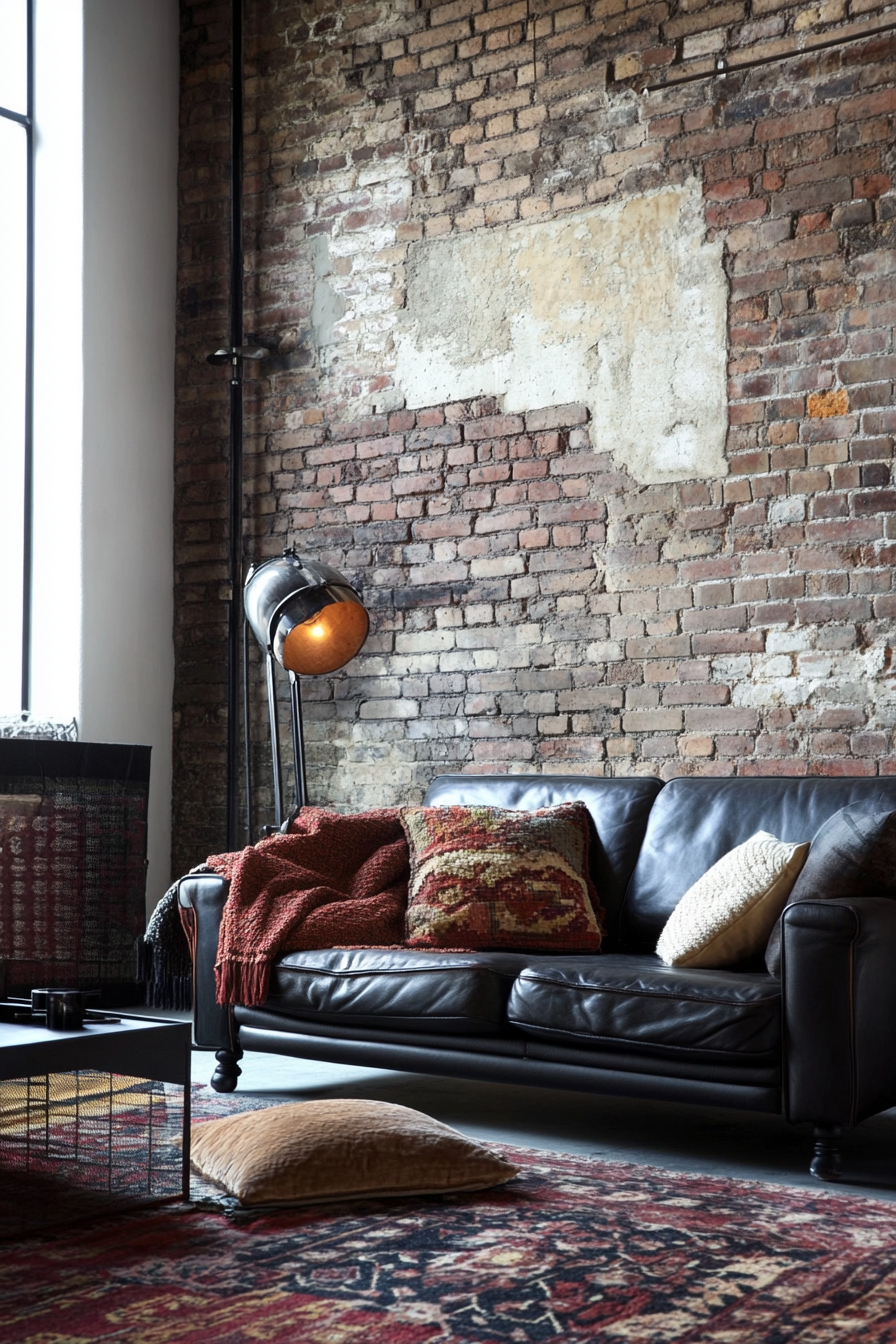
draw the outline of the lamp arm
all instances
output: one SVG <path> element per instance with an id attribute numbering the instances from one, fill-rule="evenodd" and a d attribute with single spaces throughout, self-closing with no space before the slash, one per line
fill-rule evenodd
<path id="1" fill-rule="evenodd" d="M 299 808 L 306 806 L 308 799 L 301 696 L 300 678 L 293 672 L 289 671 L 294 766 L 296 797 Z"/>
<path id="2" fill-rule="evenodd" d="M 273 656 L 269 650 L 266 653 L 266 672 L 271 740 L 276 827 L 279 828 L 283 819 L 282 796 L 282 777 L 275 676 Z"/>
<path id="3" fill-rule="evenodd" d="M 245 760 L 244 765 L 245 787 L 246 836 L 247 844 L 252 845 L 252 778 L 249 679 L 249 658 L 250 654 L 249 625 L 243 608 L 242 616 L 243 652 L 242 670 L 243 676 L 243 707 Z"/>

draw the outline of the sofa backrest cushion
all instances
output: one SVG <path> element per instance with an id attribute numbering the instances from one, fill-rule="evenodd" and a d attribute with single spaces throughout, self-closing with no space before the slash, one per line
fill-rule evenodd
<path id="1" fill-rule="evenodd" d="M 624 899 L 620 925 L 620 943 L 625 951 L 654 951 L 659 935 L 673 910 L 689 887 L 726 853 L 762 829 L 782 840 L 797 843 L 812 839 L 822 824 L 844 805 L 863 804 L 871 811 L 896 808 L 896 777 L 838 778 L 743 777 L 730 779 L 678 778 L 665 785 L 651 810 L 641 851 Z"/>
<path id="2" fill-rule="evenodd" d="M 663 786 L 661 781 L 651 778 L 606 779 L 583 776 L 493 775 L 446 775 L 435 778 L 424 799 L 424 806 L 482 805 L 521 810 L 535 810 L 581 799 L 586 805 L 598 832 L 590 848 L 592 876 L 607 918 L 607 947 L 615 942 L 623 898 L 638 857 L 651 809 Z"/>

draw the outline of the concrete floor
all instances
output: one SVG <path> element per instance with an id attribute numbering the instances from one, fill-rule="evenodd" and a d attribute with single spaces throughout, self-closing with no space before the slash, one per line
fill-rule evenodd
<path id="1" fill-rule="evenodd" d="M 557 1090 L 409 1074 L 252 1053 L 242 1058 L 238 1094 L 287 1101 L 340 1097 L 356 1097 L 388 1101 L 418 1109 L 470 1135 L 486 1141 L 661 1167 L 668 1170 L 737 1177 L 812 1189 L 840 1191 L 896 1201 L 896 1108 L 866 1122 L 846 1136 L 843 1148 L 843 1180 L 835 1186 L 821 1184 L 808 1174 L 812 1145 L 808 1126 L 792 1127 L 779 1117 L 688 1105 L 604 1097 Z M 215 1064 L 211 1052 L 194 1052 L 193 1081 L 207 1085 Z"/>

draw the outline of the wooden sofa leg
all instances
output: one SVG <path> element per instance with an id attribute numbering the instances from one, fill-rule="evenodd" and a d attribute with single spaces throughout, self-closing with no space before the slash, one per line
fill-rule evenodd
<path id="1" fill-rule="evenodd" d="M 809 1172 L 820 1181 L 838 1181 L 840 1177 L 840 1142 L 843 1131 L 841 1126 L 816 1125 L 814 1129 L 814 1153 Z"/>
<path id="2" fill-rule="evenodd" d="M 241 1058 L 243 1053 L 241 1049 L 235 1050 L 223 1049 L 216 1052 L 215 1056 L 217 1063 L 214 1073 L 211 1079 L 211 1086 L 216 1092 L 223 1093 L 233 1092 L 237 1086 L 237 1081 L 241 1073 L 237 1061 Z"/>

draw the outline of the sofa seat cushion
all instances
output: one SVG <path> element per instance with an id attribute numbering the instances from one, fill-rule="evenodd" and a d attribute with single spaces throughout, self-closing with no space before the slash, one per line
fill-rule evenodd
<path id="1" fill-rule="evenodd" d="M 780 981 L 766 974 L 664 966 L 657 957 L 646 955 L 612 954 L 588 958 L 577 957 L 525 969 L 513 987 L 508 1008 L 509 1022 L 532 1036 L 575 1044 L 649 1053 L 657 1057 L 755 1064 L 780 1058 L 781 1049 Z"/>
<path id="2" fill-rule="evenodd" d="M 460 952 L 362 948 L 296 952 L 281 957 L 273 968 L 267 1007 L 277 1012 L 317 1021 L 425 1032 L 492 1034 L 507 1027 L 507 1000 L 515 979 L 524 968 L 544 962 L 556 965 L 559 958 L 503 951 L 466 953 Z"/>

